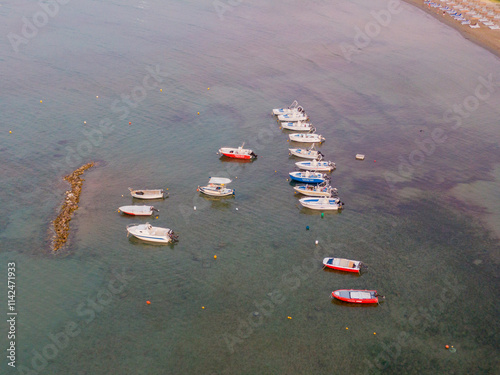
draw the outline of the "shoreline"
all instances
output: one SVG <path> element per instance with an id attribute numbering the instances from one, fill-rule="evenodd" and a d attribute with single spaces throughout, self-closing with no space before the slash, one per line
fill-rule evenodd
<path id="1" fill-rule="evenodd" d="M 466 39 L 487 50 L 499 58 L 500 58 L 500 30 L 493 30 L 483 25 L 478 29 L 471 28 L 467 25 L 463 25 L 447 14 L 443 16 L 442 11 L 436 8 L 429 8 L 424 2 L 424 0 L 402 0 L 411 5 L 412 5 L 437 19 L 441 22 L 451 27 L 456 30 Z M 496 6 L 500 9 L 500 6 L 492 2 L 491 5 Z M 495 23 L 500 25 L 500 19 L 497 19 Z"/>

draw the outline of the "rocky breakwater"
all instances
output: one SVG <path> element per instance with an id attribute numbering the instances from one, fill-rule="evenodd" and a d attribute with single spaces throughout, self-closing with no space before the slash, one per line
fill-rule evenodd
<path id="1" fill-rule="evenodd" d="M 69 175 L 65 176 L 63 179 L 69 182 L 71 186 L 71 190 L 66 191 L 65 196 L 65 200 L 56 219 L 53 222 L 54 234 L 52 238 L 52 250 L 56 251 L 62 247 L 66 242 L 68 238 L 70 229 L 69 224 L 71 220 L 73 212 L 78 209 L 78 205 L 84 179 L 80 177 L 86 170 L 94 166 L 94 162 L 90 162 L 77 169 Z"/>

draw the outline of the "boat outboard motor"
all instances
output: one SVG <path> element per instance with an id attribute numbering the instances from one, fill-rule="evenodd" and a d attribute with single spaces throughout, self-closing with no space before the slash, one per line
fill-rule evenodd
<path id="1" fill-rule="evenodd" d="M 256 158 L 257 158 L 257 156 L 253 151 L 249 154 L 252 156 Z"/>

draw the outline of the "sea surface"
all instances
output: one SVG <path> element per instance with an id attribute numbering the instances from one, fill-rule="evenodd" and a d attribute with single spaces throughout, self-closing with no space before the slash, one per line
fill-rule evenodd
<path id="1" fill-rule="evenodd" d="M 0 7 L 0 261 L 3 284 L 0 374 L 345 374 L 491 374 L 499 372 L 499 322 L 500 146 L 500 60 L 428 15 L 404 3 L 381 0 L 291 0 L 49 1 L 5 0 Z M 323 213 L 301 208 L 288 177 L 298 159 L 288 156 L 288 132 L 280 129 L 270 110 L 289 105 L 295 98 L 305 108 L 318 132 L 327 140 L 317 148 L 338 167 L 330 176 L 346 208 L 340 213 Z M 51 225 L 70 186 L 61 178 L 91 160 L 98 165 L 84 173 L 85 182 L 67 246 L 56 253 L 50 252 Z M 160 210 L 157 217 L 132 219 L 116 212 L 121 205 L 145 204 L 130 197 L 128 188 L 168 188 L 169 198 L 151 203 Z M 125 227 L 132 222 L 147 222 L 175 230 L 181 241 L 171 246 L 149 244 L 127 237 Z M 15 369 L 8 364 L 7 263 L 15 263 L 16 306 Z M 335 289 L 375 289 L 386 298 L 377 306 L 359 306 L 330 300 Z M 212 176 L 231 178 L 236 197 L 217 199 L 203 197 L 195 190 Z M 361 260 L 369 267 L 359 276 L 323 270 L 321 261 L 326 255 Z M 217 155 L 218 148 L 244 145 L 260 156 L 251 163 L 225 161 Z M 364 161 L 354 160 L 358 152 L 367 155 Z"/>

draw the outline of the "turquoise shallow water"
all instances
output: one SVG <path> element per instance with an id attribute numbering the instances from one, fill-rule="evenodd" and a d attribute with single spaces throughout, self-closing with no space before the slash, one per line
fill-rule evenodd
<path id="1" fill-rule="evenodd" d="M 499 60 L 426 15 L 404 4 L 369 44 L 346 60 L 340 46 L 353 45 L 357 29 L 374 22 L 372 13 L 387 10 L 385 1 L 351 1 L 242 2 L 217 9 L 218 2 L 68 2 L 16 54 L 6 38 L 2 38 L 1 93 L 0 265 L 17 262 L 17 372 L 48 374 L 209 374 L 452 373 L 495 373 L 498 354 L 498 238 L 499 216 L 488 203 L 498 201 Z M 271 108 L 290 104 L 295 98 L 305 107 L 319 133 L 327 138 L 319 149 L 338 165 L 331 178 L 347 208 L 340 214 L 302 210 L 287 178 L 296 160 L 288 155 L 287 135 L 271 115 Z M 125 225 L 139 220 L 118 215 L 117 207 L 134 203 L 127 187 L 169 188 L 170 198 L 153 203 L 161 211 L 153 223 L 175 229 L 181 241 L 174 246 L 149 245 L 126 237 Z M 61 177 L 92 159 L 99 166 L 86 172 L 80 207 L 71 223 L 72 233 L 68 247 L 54 255 L 48 249 L 49 227 L 68 187 Z M 35 2 L 6 2 L 0 9 L 2 35 L 22 32 L 22 16 L 30 17 L 41 10 Z M 330 301 L 331 290 L 345 288 L 376 289 L 387 297 L 379 306 L 353 306 Z M 232 177 L 236 197 L 218 200 L 203 198 L 195 189 L 211 176 Z M 370 267 L 360 277 L 320 269 L 323 256 L 338 256 L 363 260 Z M 244 142 L 260 156 L 253 163 L 224 162 L 215 153 L 221 146 L 237 146 Z M 470 109 L 459 120 L 443 116 L 456 104 Z M 494 85 L 480 90 L 484 99 L 473 100 L 478 85 L 491 74 Z M 0 373 L 15 373 L 2 357 Z M 356 153 L 366 153 L 366 161 L 355 161 Z M 446 344 L 458 349 L 454 354 L 444 349 Z"/>

